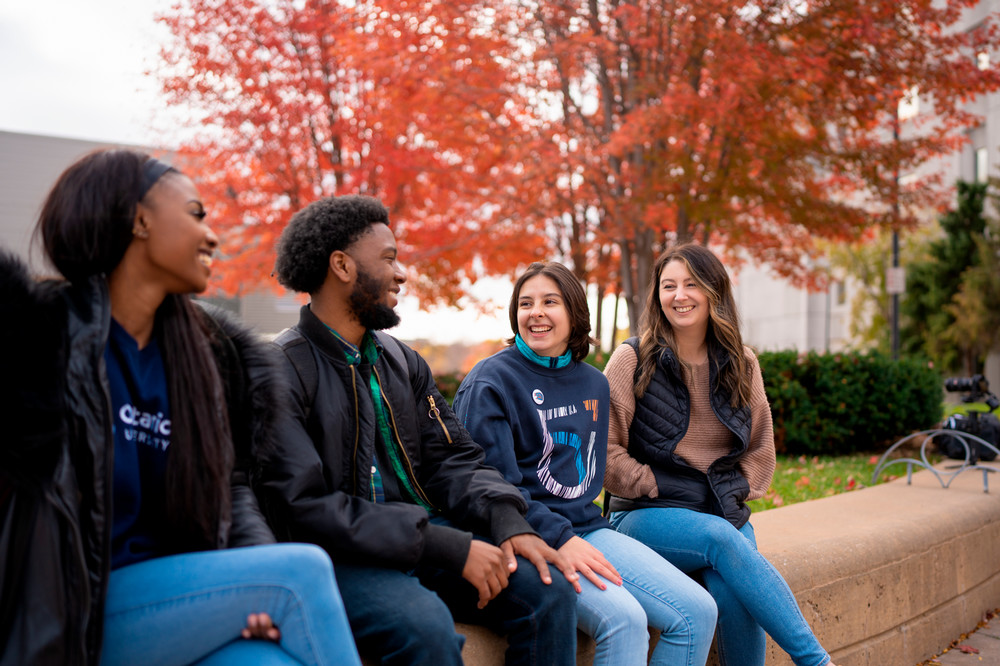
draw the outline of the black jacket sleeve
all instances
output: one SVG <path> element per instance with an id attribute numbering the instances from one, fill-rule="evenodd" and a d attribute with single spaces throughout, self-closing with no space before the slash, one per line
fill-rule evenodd
<path id="1" fill-rule="evenodd" d="M 500 472 L 486 463 L 484 450 L 474 441 L 437 388 L 432 374 L 426 362 L 412 349 L 402 344 L 407 363 L 421 439 L 420 481 L 433 502 L 449 520 L 465 528 L 490 537 L 497 545 L 517 534 L 536 534 L 524 517 L 528 505 L 519 490 L 505 480 Z M 391 363 L 394 359 L 386 358 L 385 363 Z"/>

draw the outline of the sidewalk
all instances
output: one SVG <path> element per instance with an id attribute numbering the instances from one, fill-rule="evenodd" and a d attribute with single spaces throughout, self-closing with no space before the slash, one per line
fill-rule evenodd
<path id="1" fill-rule="evenodd" d="M 964 634 L 947 650 L 940 655 L 924 662 L 917 666 L 1000 666 L 1000 616 L 991 613 L 989 619 L 983 621 L 969 634 Z"/>

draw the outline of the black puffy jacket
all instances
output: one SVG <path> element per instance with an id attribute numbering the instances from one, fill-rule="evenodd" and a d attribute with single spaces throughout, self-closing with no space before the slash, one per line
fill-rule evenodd
<path id="1" fill-rule="evenodd" d="M 722 390 L 711 392 L 711 404 L 716 417 L 735 435 L 732 451 L 713 462 L 706 474 L 693 467 L 675 453 L 676 445 L 687 432 L 690 410 L 689 394 L 682 377 L 678 359 L 670 348 L 664 347 L 658 357 L 656 371 L 642 398 L 638 399 L 629 432 L 628 453 L 638 461 L 651 467 L 656 480 L 658 497 L 631 499 L 612 497 L 609 503 L 609 511 L 619 511 L 650 507 L 672 507 L 687 508 L 724 517 L 739 530 L 749 519 L 750 511 L 745 502 L 749 492 L 749 484 L 738 468 L 739 461 L 747 452 L 751 431 L 751 413 L 749 407 L 733 408 L 729 402 L 730 396 Z M 711 349 L 710 385 L 715 386 L 720 369 L 729 362 L 728 354 L 719 349 Z M 625 340 L 638 353 L 638 337 Z"/>
<path id="2" fill-rule="evenodd" d="M 109 390 L 102 355 L 110 328 L 110 304 L 106 282 L 98 277 L 74 286 L 64 282 L 33 283 L 21 262 L 0 251 L 0 421 L 5 428 L 0 447 L 0 664 L 99 664 L 103 628 L 104 600 L 109 576 L 113 455 Z M 219 548 L 274 542 L 249 486 L 250 465 L 258 450 L 271 446 L 274 434 L 270 427 L 285 392 L 275 371 L 273 351 L 243 328 L 216 311 L 206 318 L 227 396 L 236 460 L 232 477 L 232 521 L 219 525 Z"/>
<path id="3" fill-rule="evenodd" d="M 415 351 L 386 335 L 382 339 L 396 347 L 396 353 L 382 352 L 375 364 L 349 365 L 340 343 L 306 305 L 295 329 L 302 337 L 315 374 L 313 386 L 309 388 L 289 356 L 286 363 L 293 402 L 290 418 L 282 419 L 278 447 L 263 461 L 259 491 L 262 503 L 278 539 L 312 542 L 326 549 L 335 562 L 351 562 L 409 571 L 418 564 L 430 564 L 460 572 L 467 557 L 472 532 L 490 537 L 498 544 L 516 534 L 535 533 L 522 516 L 528 508 L 520 492 L 484 461 L 484 453 L 460 423 L 437 388 L 428 365 Z M 407 472 L 421 498 L 463 531 L 428 523 L 428 510 L 405 501 L 371 502 L 371 471 L 377 426 L 368 378 L 376 372 L 395 434 L 402 447 Z"/>

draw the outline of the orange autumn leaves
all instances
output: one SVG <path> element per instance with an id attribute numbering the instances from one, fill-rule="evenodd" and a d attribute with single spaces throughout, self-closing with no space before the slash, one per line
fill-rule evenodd
<path id="1" fill-rule="evenodd" d="M 948 28 L 971 1 L 894 0 L 748 3 L 717 0 L 681 3 L 652 0 L 567 2 L 498 0 L 305 0 L 293 3 L 264 0 L 183 0 L 160 18 L 173 34 L 158 74 L 171 99 L 197 108 L 204 131 L 185 144 L 222 234 L 226 262 L 218 288 L 238 294 L 269 282 L 274 240 L 292 212 L 319 196 L 351 192 L 375 194 L 388 204 L 412 278 L 410 288 L 428 302 L 456 303 L 481 275 L 510 275 L 535 258 L 561 259 L 602 292 L 622 291 L 634 315 L 652 257 L 664 244 L 689 239 L 705 241 L 806 284 L 814 280 L 806 264 L 816 238 L 855 239 L 877 224 L 910 224 L 906 210 L 935 201 L 935 190 L 918 181 L 900 191 L 891 176 L 955 146 L 973 119 L 963 101 L 1000 86 L 996 67 L 976 68 L 975 53 L 997 45 L 996 25 L 989 19 L 971 33 L 951 34 Z M 892 141 L 890 126 L 900 92 L 916 87 L 932 98 L 942 121 Z M 900 221 L 887 215 L 897 197 L 904 205 Z"/>

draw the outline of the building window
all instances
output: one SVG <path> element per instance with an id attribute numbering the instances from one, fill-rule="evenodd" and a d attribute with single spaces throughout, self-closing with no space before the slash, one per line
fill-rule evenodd
<path id="1" fill-rule="evenodd" d="M 898 104 L 897 114 L 898 120 L 903 121 L 914 117 L 919 114 L 919 88 L 915 86 L 905 91 Z"/>
<path id="2" fill-rule="evenodd" d="M 837 281 L 835 284 L 835 300 L 836 304 L 841 306 L 845 304 L 847 300 L 845 281 Z"/>
<path id="3" fill-rule="evenodd" d="M 275 312 L 282 313 L 290 313 L 297 312 L 301 309 L 302 303 L 301 297 L 295 293 L 287 293 L 274 298 L 274 304 Z"/>
<path id="4" fill-rule="evenodd" d="M 975 181 L 980 183 L 987 182 L 988 178 L 989 164 L 988 149 L 985 147 L 975 149 Z"/>

